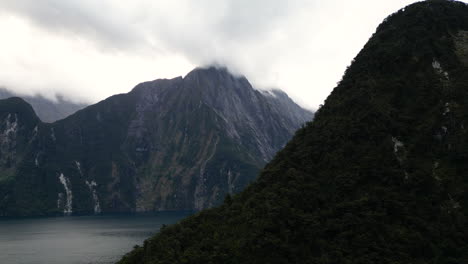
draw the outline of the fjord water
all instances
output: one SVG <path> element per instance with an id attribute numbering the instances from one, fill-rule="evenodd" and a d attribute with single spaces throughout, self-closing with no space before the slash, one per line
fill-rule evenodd
<path id="1" fill-rule="evenodd" d="M 156 233 L 163 224 L 172 224 L 190 214 L 190 212 L 164 212 L 156 214 L 132 215 L 79 216 L 47 218 L 36 218 L 0 220 L 0 263 L 17 264 L 97 264 L 113 263 L 137 244 L 141 245 L 145 239 Z"/>

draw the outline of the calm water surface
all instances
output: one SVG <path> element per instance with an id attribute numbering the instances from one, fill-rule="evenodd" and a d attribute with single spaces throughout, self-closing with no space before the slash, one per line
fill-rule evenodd
<path id="1" fill-rule="evenodd" d="M 166 212 L 149 215 L 118 215 L 96 216 L 79 216 L 51 218 L 16 219 L 0 220 L 0 264 L 95 264 L 114 263 L 124 254 L 132 249 L 134 245 L 141 244 L 147 238 L 158 231 L 163 224 L 171 224 L 190 214 L 190 212 Z"/>

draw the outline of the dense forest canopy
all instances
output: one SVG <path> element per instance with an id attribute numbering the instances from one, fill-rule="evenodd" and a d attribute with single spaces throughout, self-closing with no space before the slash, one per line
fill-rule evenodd
<path id="1" fill-rule="evenodd" d="M 163 228 L 161 232 L 125 256 L 119 263 L 362 263 L 468 263 L 468 132 L 468 10 L 468 5 L 453 1 L 427 1 L 411 5 L 390 16 L 384 21 L 347 70 L 342 80 L 316 114 L 314 121 L 298 131 L 293 139 L 263 170 L 258 180 L 238 195 L 226 197 L 224 204 L 218 208 L 204 211 L 177 224 Z"/>

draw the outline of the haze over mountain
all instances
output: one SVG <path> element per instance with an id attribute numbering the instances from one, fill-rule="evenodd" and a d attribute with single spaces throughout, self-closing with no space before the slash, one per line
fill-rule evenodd
<path id="1" fill-rule="evenodd" d="M 9 33 L 0 35 L 2 46 L 0 50 L 0 81 L 5 86 L 29 94 L 41 94 L 47 97 L 57 94 L 80 101 L 95 103 L 114 94 L 127 92 L 134 84 L 154 77 L 165 78 L 186 74 L 196 66 L 220 63 L 232 70 L 244 74 L 256 88 L 279 87 L 302 106 L 316 109 L 329 94 L 353 58 L 372 34 L 382 18 L 403 6 L 420 0 L 361 0 L 357 1 L 337 0 L 235 0 L 165 1 L 143 0 L 126 1 L 104 0 L 95 1 L 89 0 L 1 0 L 0 5 L 0 31 Z"/>
<path id="2" fill-rule="evenodd" d="M 253 89 L 245 77 L 232 76 L 225 68 L 196 68 L 183 78 L 161 79 L 139 84 L 130 93 L 117 95 L 82 110 L 62 120 L 49 124 L 41 122 L 29 104 L 19 98 L 0 100 L 0 216 L 19 215 L 82 214 L 105 212 L 121 212 L 175 210 L 197 210 L 218 205 L 227 194 L 237 193 L 256 177 L 257 173 L 291 137 L 295 131 L 312 118 L 312 113 L 299 107 L 282 91 L 263 92 Z"/>
<path id="3" fill-rule="evenodd" d="M 462 2 L 433 0 L 413 4 L 387 17 L 347 70 L 342 80 L 315 115 L 314 121 L 298 131 L 294 137 L 262 171 L 258 179 L 244 191 L 232 198 L 228 196 L 222 206 L 202 212 L 175 225 L 167 227 L 123 258 L 120 263 L 338 263 L 468 263 L 468 114 L 468 6 Z"/>
<path id="4" fill-rule="evenodd" d="M 62 97 L 58 97 L 56 101 L 51 100 L 43 97 L 39 95 L 35 96 L 29 96 L 15 94 L 4 88 L 0 88 L 0 99 L 6 99 L 12 97 L 21 97 L 32 106 L 34 110 L 40 119 L 45 122 L 50 123 L 64 118 L 87 106 L 86 104 L 74 103 L 67 100 Z"/>

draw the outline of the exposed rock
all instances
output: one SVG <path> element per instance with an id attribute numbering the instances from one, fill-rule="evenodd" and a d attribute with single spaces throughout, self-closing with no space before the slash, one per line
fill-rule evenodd
<path id="1" fill-rule="evenodd" d="M 137 85 L 130 93 L 113 96 L 97 104 L 88 107 L 64 119 L 51 124 L 45 124 L 36 119 L 24 132 L 31 136 L 20 144 L 27 146 L 23 155 L 9 170 L 18 191 L 0 204 L 1 214 L 22 215 L 60 213 L 80 213 L 174 210 L 198 210 L 220 204 L 228 193 L 237 193 L 253 180 L 258 172 L 293 135 L 295 131 L 312 118 L 312 113 L 299 107 L 285 93 L 276 90 L 269 92 L 255 90 L 245 78 L 232 76 L 225 68 L 197 68 L 184 77 L 147 82 Z M 6 129 L 1 138 L 10 138 L 17 127 L 15 113 L 6 108 L 0 117 Z M 16 146 L 3 151 L 6 156 L 16 152 Z M 8 168 L 0 166 L 0 172 Z"/>

